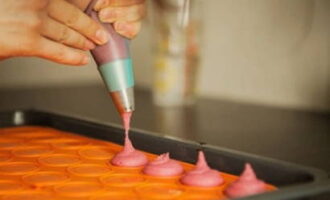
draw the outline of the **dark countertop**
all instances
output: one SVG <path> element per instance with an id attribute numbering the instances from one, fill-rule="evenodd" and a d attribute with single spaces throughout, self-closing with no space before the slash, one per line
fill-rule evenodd
<path id="1" fill-rule="evenodd" d="M 175 137 L 202 142 L 237 150 L 318 168 L 330 172 L 330 113 L 318 113 L 276 108 L 246 104 L 242 104 L 219 100 L 199 99 L 194 107 L 162 109 L 152 104 L 150 91 L 138 90 L 136 94 L 136 109 L 131 127 L 144 130 L 167 137 Z M 0 90 L 0 110 L 25 109 L 32 108 L 85 119 L 107 124 L 119 124 L 120 120 L 103 86 L 79 86 L 75 87 L 65 88 L 11 90 Z"/>

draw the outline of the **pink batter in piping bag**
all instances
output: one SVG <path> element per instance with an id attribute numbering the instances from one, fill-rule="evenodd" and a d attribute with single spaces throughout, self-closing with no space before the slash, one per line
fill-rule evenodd
<path id="1" fill-rule="evenodd" d="M 125 131 L 127 138 L 130 124 L 130 119 L 133 112 L 135 108 L 134 103 L 134 93 L 133 89 L 134 85 L 134 76 L 133 72 L 132 61 L 129 52 L 129 40 L 118 34 L 114 29 L 111 24 L 107 23 L 103 23 L 99 20 L 97 12 L 93 10 L 95 3 L 96 5 L 97 0 L 92 0 L 85 11 L 90 17 L 102 25 L 107 31 L 109 35 L 109 40 L 106 44 L 102 45 L 96 46 L 91 52 L 96 63 L 99 71 L 114 103 L 116 108 L 121 116 L 124 125 Z"/>
<path id="2" fill-rule="evenodd" d="M 114 103 L 116 108 L 120 114 L 124 118 L 123 121 L 129 122 L 128 118 L 132 115 L 124 113 L 132 113 L 134 110 L 134 93 L 133 89 L 134 85 L 134 76 L 133 72 L 132 61 L 129 52 L 129 40 L 122 36 L 117 33 L 114 29 L 111 24 L 107 23 L 103 23 L 99 20 L 97 11 L 92 10 L 97 0 L 92 0 L 85 11 L 90 17 L 102 25 L 107 31 L 109 35 L 109 41 L 105 44 L 96 46 L 91 52 L 96 63 L 99 71 Z M 128 127 L 126 124 L 126 128 Z"/>

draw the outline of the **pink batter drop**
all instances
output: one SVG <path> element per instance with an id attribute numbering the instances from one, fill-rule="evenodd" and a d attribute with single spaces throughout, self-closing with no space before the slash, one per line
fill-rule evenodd
<path id="1" fill-rule="evenodd" d="M 113 165 L 125 167 L 140 167 L 145 165 L 148 161 L 147 157 L 141 152 L 136 150 L 135 149 L 132 144 L 129 138 L 128 132 L 130 127 L 130 119 L 132 114 L 131 112 L 127 112 L 122 114 L 123 121 L 125 130 L 125 138 L 124 147 L 122 151 L 118 153 L 112 158 L 111 162 Z"/>
<path id="2" fill-rule="evenodd" d="M 154 160 L 148 163 L 143 170 L 143 173 L 154 176 L 167 177 L 176 176 L 182 174 L 184 170 L 180 163 L 174 160 L 170 159 L 169 154 L 170 153 L 164 153 L 159 156 Z"/>
<path id="3" fill-rule="evenodd" d="M 217 170 L 214 170 L 209 167 L 205 159 L 204 153 L 201 150 L 198 155 L 198 160 L 196 165 L 194 169 L 184 174 L 180 181 L 185 185 L 203 187 L 214 187 L 219 185 L 223 183 L 224 181 L 223 179 Z"/>
<path id="4" fill-rule="evenodd" d="M 237 198 L 255 194 L 262 193 L 266 191 L 266 184 L 262 181 L 257 179 L 257 178 L 250 164 L 246 163 L 248 164 L 245 164 L 245 168 L 239 179 L 229 185 L 225 191 L 225 193 L 228 197 L 233 198 Z"/>
<path id="5" fill-rule="evenodd" d="M 124 128 L 125 130 L 125 135 L 127 135 L 129 131 L 130 127 L 130 123 L 132 114 L 132 112 L 125 112 L 121 114 L 122 119 Z"/>

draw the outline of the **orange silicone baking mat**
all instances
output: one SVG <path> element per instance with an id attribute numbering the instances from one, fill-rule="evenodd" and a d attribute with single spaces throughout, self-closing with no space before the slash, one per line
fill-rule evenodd
<path id="1" fill-rule="evenodd" d="M 22 127 L 6 128 L 0 129 L 0 200 L 16 200 L 20 199 L 29 200 L 65 200 L 69 199 L 78 200 L 133 200 L 137 199 L 142 200 L 164 199 L 197 200 L 217 200 L 228 199 L 222 192 L 228 185 L 239 177 L 232 175 L 220 172 L 226 182 L 222 185 L 217 187 L 207 188 L 202 188 L 186 186 L 179 182 L 180 177 L 166 178 L 159 178 L 145 175 L 141 173 L 141 168 L 127 168 L 112 166 L 109 162 L 114 155 L 122 149 L 121 145 L 116 144 L 50 128 L 35 126 L 20 126 Z M 193 165 L 184 162 L 180 162 L 186 171 L 192 169 Z M 157 155 L 144 152 L 150 160 L 154 159 Z M 267 185 L 268 190 L 274 190 L 275 186 Z"/>

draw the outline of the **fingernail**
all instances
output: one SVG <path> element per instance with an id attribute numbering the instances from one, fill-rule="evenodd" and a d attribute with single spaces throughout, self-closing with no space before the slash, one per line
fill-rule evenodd
<path id="1" fill-rule="evenodd" d="M 85 50 L 90 50 L 95 48 L 96 46 L 94 43 L 88 40 L 86 40 L 85 45 Z"/>
<path id="2" fill-rule="evenodd" d="M 107 22 L 111 23 L 115 21 L 116 19 L 116 15 L 117 15 L 115 11 L 113 10 L 101 10 L 99 16 L 101 21 L 103 22 Z"/>
<path id="3" fill-rule="evenodd" d="M 109 38 L 108 33 L 104 30 L 98 30 L 96 33 L 96 39 L 99 44 L 103 44 L 107 42 Z"/>

